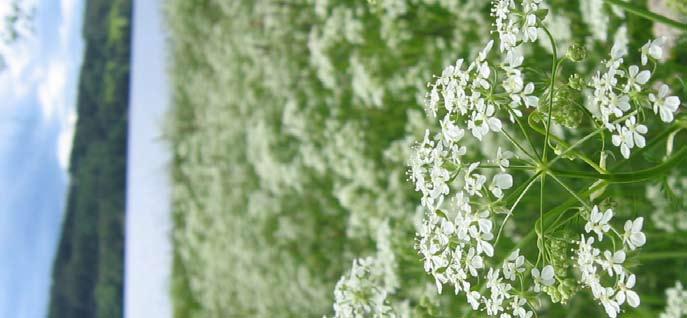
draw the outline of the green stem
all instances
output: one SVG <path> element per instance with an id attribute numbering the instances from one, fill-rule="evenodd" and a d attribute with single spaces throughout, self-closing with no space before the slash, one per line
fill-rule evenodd
<path id="1" fill-rule="evenodd" d="M 575 150 L 568 150 L 571 149 L 570 145 L 561 139 L 554 135 L 550 135 L 550 140 L 560 145 L 574 156 L 580 159 L 586 163 L 600 173 L 605 172 L 598 164 L 591 159 L 580 152 Z M 537 126 L 533 120 L 528 123 L 532 129 L 543 136 L 545 136 L 545 132 L 542 128 Z M 552 160 L 550 164 L 557 160 L 557 157 Z"/>
<path id="2" fill-rule="evenodd" d="M 547 122 L 543 153 L 542 156 L 542 161 L 546 162 L 547 157 L 548 143 L 550 133 L 550 129 L 552 118 L 552 111 L 554 96 L 554 92 L 555 82 L 558 64 L 558 60 L 557 49 L 556 44 L 550 32 L 546 27 L 542 27 L 549 39 L 551 43 L 553 54 L 552 71 L 550 88 L 549 97 L 549 105 L 547 113 Z"/>
<path id="3" fill-rule="evenodd" d="M 604 0 L 605 2 L 616 6 L 628 12 L 636 15 L 650 20 L 654 22 L 660 23 L 679 29 L 683 30 L 687 30 L 687 24 L 676 21 L 662 15 L 657 14 L 635 5 L 621 0 Z"/>
<path id="4" fill-rule="evenodd" d="M 577 195 L 568 185 L 558 178 L 555 174 L 549 173 L 549 175 L 567 191 L 581 203 L 586 208 L 591 210 L 591 206 L 584 200 Z"/>
<path id="5" fill-rule="evenodd" d="M 566 149 L 549 162 L 550 166 L 555 162 L 564 156 L 568 153 L 584 143 L 586 141 L 596 135 L 604 131 L 606 128 L 602 124 L 602 126 L 582 138 Z M 620 123 L 626 119 L 637 114 L 637 109 L 612 122 L 612 124 Z"/>
<path id="6" fill-rule="evenodd" d="M 522 123 L 521 118 L 520 118 L 514 115 L 516 114 L 511 113 L 511 114 L 515 119 L 515 120 L 524 136 L 525 136 L 528 143 L 534 152 L 535 156 L 538 157 L 540 156 L 538 152 L 536 147 L 533 142 L 530 135 L 527 133 Z"/>
<path id="7" fill-rule="evenodd" d="M 528 180 L 527 184 L 525 188 L 520 194 L 514 203 L 509 210 L 508 214 L 507 214 L 502 223 L 495 240 L 494 243 L 494 247 L 497 244 L 501 235 L 502 231 L 513 212 L 521 200 L 528 191 L 532 184 L 536 181 L 536 177 L 541 173 L 539 171 L 537 174 Z"/>
<path id="8" fill-rule="evenodd" d="M 537 158 L 535 157 L 527 151 L 527 150 L 514 140 L 514 139 L 505 129 L 501 129 L 503 130 L 501 131 L 512 144 L 521 151 L 527 156 L 532 159 L 535 163 L 537 162 Z"/>
<path id="9" fill-rule="evenodd" d="M 579 171 L 562 171 L 551 169 L 551 172 L 559 176 L 575 178 L 601 179 L 613 183 L 631 183 L 640 182 L 653 179 L 664 175 L 664 173 L 674 167 L 687 157 L 687 147 L 685 147 L 663 163 L 651 168 L 646 169 L 635 172 L 619 173 L 591 173 Z"/>

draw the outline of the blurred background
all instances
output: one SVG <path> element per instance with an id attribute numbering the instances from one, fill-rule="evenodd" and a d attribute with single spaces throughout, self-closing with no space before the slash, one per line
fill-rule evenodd
<path id="1" fill-rule="evenodd" d="M 408 286 L 397 293 L 413 316 L 423 317 L 433 309 L 426 296 L 434 288 L 419 268 L 412 240 L 422 212 L 417 209 L 419 198 L 406 178 L 406 163 L 410 147 L 429 124 L 422 109 L 427 81 L 460 56 L 474 56 L 491 33 L 490 2 L 485 0 L 351 1 L 187 0 L 0 0 L 0 317 L 318 317 L 331 313 L 334 285 L 355 258 L 380 250 L 388 251 L 398 267 L 393 270 Z M 599 0 L 551 0 L 550 28 L 564 48 L 580 39 L 591 52 L 587 67 L 599 64 L 614 41 L 623 41 L 634 53 L 650 38 L 661 35 L 669 39 L 668 70 L 682 76 L 687 73 L 687 37 L 684 32 L 629 15 Z M 687 8 L 684 0 L 631 0 L 637 5 L 684 22 Z M 659 296 L 646 298 L 651 307 L 663 308 L 662 291 L 684 274 L 685 260 L 674 260 L 666 270 L 671 279 L 651 281 Z M 666 221 L 672 232 L 687 231 L 687 214 Z M 542 41 L 530 52 L 547 64 L 551 46 Z M 674 236 L 668 246 L 687 246 L 685 236 Z"/>

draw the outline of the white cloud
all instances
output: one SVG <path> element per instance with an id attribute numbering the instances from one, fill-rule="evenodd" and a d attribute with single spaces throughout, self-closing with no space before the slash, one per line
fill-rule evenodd
<path id="1" fill-rule="evenodd" d="M 39 33 L 44 28 L 36 28 L 37 33 L 28 35 L 10 46 L 0 43 L 0 53 L 5 59 L 8 68 L 0 71 L 0 99 L 6 101 L 0 105 L 0 111 L 12 113 L 33 100 L 37 101 L 36 109 L 40 114 L 44 125 L 58 128 L 55 138 L 56 158 L 65 172 L 68 167 L 76 118 L 75 109 L 77 84 L 79 68 L 78 64 L 82 55 L 79 28 L 82 0 L 51 0 L 38 2 L 34 0 L 20 0 L 21 5 L 36 8 L 36 26 L 47 21 L 53 21 L 50 29 L 57 30 L 57 37 Z M 0 0 L 0 18 L 12 11 L 5 4 L 11 1 Z M 45 5 L 52 1 L 59 3 L 59 10 L 51 11 L 45 9 Z M 57 20 L 44 18 L 58 16 Z M 51 51 L 44 51 L 49 46 Z"/>
<path id="2" fill-rule="evenodd" d="M 48 123 L 55 122 L 59 127 L 59 132 L 56 141 L 56 155 L 60 167 L 66 171 L 69 166 L 71 151 L 77 116 L 74 104 L 76 102 L 68 97 L 68 84 L 69 66 L 66 59 L 60 59 L 50 62 L 46 70 L 43 72 L 38 85 L 37 94 L 44 122 Z"/>
<path id="3" fill-rule="evenodd" d="M 66 96 L 67 74 L 67 66 L 64 60 L 55 60 L 50 63 L 47 68 L 42 72 L 40 81 L 37 92 L 39 101 L 44 119 L 48 121 L 52 120 L 55 115 L 62 117 L 66 116 L 66 109 L 67 105 Z"/>
<path id="4" fill-rule="evenodd" d="M 58 30 L 60 38 L 61 44 L 66 45 L 67 44 L 70 36 L 72 34 L 75 27 L 76 7 L 76 0 L 61 0 L 60 3 L 61 23 Z"/>
<path id="5" fill-rule="evenodd" d="M 75 131 L 75 126 L 77 118 L 76 112 L 73 109 L 70 114 L 67 116 L 66 121 L 62 124 L 62 128 L 60 132 L 58 137 L 57 150 L 57 154 L 58 162 L 61 168 L 66 172 L 69 166 L 71 152 L 73 143 L 73 139 Z"/>

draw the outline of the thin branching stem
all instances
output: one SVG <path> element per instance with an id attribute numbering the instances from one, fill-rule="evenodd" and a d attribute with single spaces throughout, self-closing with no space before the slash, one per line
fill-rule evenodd
<path id="1" fill-rule="evenodd" d="M 683 23 L 655 13 L 642 8 L 630 3 L 620 0 L 604 0 L 605 2 L 616 6 L 628 12 L 633 14 L 647 19 L 657 23 L 661 23 L 674 28 L 681 30 L 687 31 L 687 24 Z"/>
<path id="2" fill-rule="evenodd" d="M 550 41 L 552 47 L 553 53 L 552 67 L 552 71 L 549 95 L 549 100 L 547 114 L 547 123 L 546 130 L 543 153 L 542 154 L 542 161 L 546 163 L 551 123 L 552 119 L 552 111 L 553 105 L 555 84 L 557 72 L 558 62 L 558 58 L 557 47 L 553 37 L 550 32 L 546 27 L 542 26 Z"/>

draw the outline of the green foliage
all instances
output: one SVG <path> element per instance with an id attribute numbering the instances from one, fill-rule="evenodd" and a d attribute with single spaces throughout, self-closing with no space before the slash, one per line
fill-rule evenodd
<path id="1" fill-rule="evenodd" d="M 116 42 L 108 41 L 108 25 L 100 23 L 109 17 L 114 8 L 119 8 L 120 19 L 130 19 L 131 1 L 124 0 L 110 1 L 101 0 L 87 2 L 84 29 L 86 37 L 85 56 L 80 76 L 77 106 L 78 117 L 69 171 L 70 177 L 69 195 L 62 230 L 62 234 L 54 262 L 49 317 L 121 317 L 123 313 L 124 242 L 128 99 L 130 30 L 125 27 Z"/>

